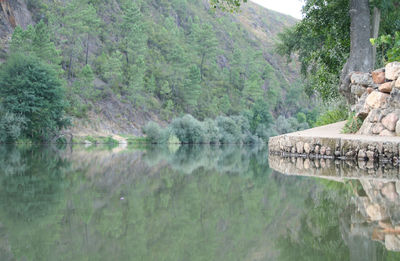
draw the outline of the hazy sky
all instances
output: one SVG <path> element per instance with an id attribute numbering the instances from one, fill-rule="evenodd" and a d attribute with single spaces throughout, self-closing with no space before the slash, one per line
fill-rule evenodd
<path id="1" fill-rule="evenodd" d="M 287 14 L 299 19 L 303 18 L 302 17 L 301 14 L 301 10 L 303 1 L 299 0 L 250 0 L 269 9 L 277 11 L 281 13 Z"/>

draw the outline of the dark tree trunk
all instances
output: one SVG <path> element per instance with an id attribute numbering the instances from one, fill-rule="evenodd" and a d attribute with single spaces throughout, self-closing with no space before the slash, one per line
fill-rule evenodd
<path id="1" fill-rule="evenodd" d="M 350 51 L 350 55 L 342 70 L 340 92 L 345 96 L 349 103 L 352 103 L 352 99 L 349 86 L 350 82 L 350 78 L 349 73 L 355 71 L 364 72 L 368 72 L 373 69 L 372 45 L 369 40 L 371 36 L 369 0 L 350 0 L 350 19 L 351 17 L 350 36 L 351 44 Z"/>

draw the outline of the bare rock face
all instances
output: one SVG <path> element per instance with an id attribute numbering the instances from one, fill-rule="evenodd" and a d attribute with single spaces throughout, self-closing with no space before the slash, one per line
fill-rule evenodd
<path id="1" fill-rule="evenodd" d="M 391 113 L 384 117 L 381 122 L 383 126 L 387 129 L 391 131 L 395 131 L 396 127 L 396 124 L 399 118 L 395 113 Z"/>
<path id="2" fill-rule="evenodd" d="M 400 73 L 400 62 L 391 62 L 393 63 L 388 63 L 385 68 L 385 75 L 386 79 L 391 80 L 395 80 L 399 77 Z"/>
<path id="3" fill-rule="evenodd" d="M 388 94 L 377 91 L 373 91 L 371 94 L 370 93 L 366 99 L 366 105 L 373 109 L 376 109 L 382 107 L 386 102 L 387 97 L 389 97 L 389 95 Z"/>
<path id="4" fill-rule="evenodd" d="M 392 91 L 393 86 L 393 82 L 387 82 L 382 84 L 381 84 L 378 89 L 379 89 L 380 92 L 389 93 Z"/>
<path id="5" fill-rule="evenodd" d="M 372 74 L 372 78 L 373 82 L 377 84 L 381 84 L 385 82 L 386 78 L 385 77 L 385 73 L 383 69 L 378 69 L 380 70 L 376 70 L 371 73 Z"/>
<path id="6" fill-rule="evenodd" d="M 397 136 L 400 136 L 400 122 L 399 120 L 396 124 L 395 132 Z"/>

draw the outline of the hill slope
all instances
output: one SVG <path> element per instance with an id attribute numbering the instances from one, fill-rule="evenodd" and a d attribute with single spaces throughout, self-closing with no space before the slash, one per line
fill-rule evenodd
<path id="1" fill-rule="evenodd" d="M 308 102 L 298 81 L 298 69 L 295 64 L 287 65 L 282 58 L 274 54 L 273 45 L 278 33 L 297 22 L 294 18 L 270 11 L 251 3 L 244 6 L 239 14 L 220 13 L 210 9 L 207 1 L 189 0 L 77 0 L 61 1 L 39 0 L 0 0 L 0 33 L 2 50 L 8 50 L 10 43 L 10 34 L 15 24 L 26 28 L 29 23 L 36 24 L 42 19 L 47 26 L 51 40 L 59 50 L 61 75 L 65 79 L 70 105 L 68 111 L 74 122 L 73 132 L 79 134 L 96 132 L 100 134 L 119 133 L 140 134 L 140 128 L 150 119 L 160 122 L 168 122 L 171 118 L 188 112 L 201 119 L 224 114 L 228 115 L 237 114 L 250 108 L 258 98 L 268 102 L 270 109 L 275 117 L 280 115 L 291 116 L 307 106 Z"/>

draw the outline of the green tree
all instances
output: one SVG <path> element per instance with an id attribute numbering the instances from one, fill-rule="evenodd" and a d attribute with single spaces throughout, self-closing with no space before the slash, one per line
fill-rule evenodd
<path id="1" fill-rule="evenodd" d="M 198 24 L 193 24 L 191 35 L 195 50 L 200 56 L 200 71 L 201 81 L 203 80 L 204 72 L 204 66 L 208 58 L 215 56 L 217 48 L 218 43 L 212 25 L 203 23 L 204 24 Z"/>
<path id="2" fill-rule="evenodd" d="M 10 56 L 5 64 L 2 65 L 0 72 L 0 93 L 4 110 L 8 112 L 24 118 L 26 123 L 25 127 L 22 132 L 22 136 L 36 140 L 47 140 L 57 134 L 60 129 L 67 125 L 67 121 L 64 116 L 64 109 L 66 105 L 64 98 L 64 91 L 55 71 L 51 67 L 35 57 L 19 53 L 15 53 Z"/>

